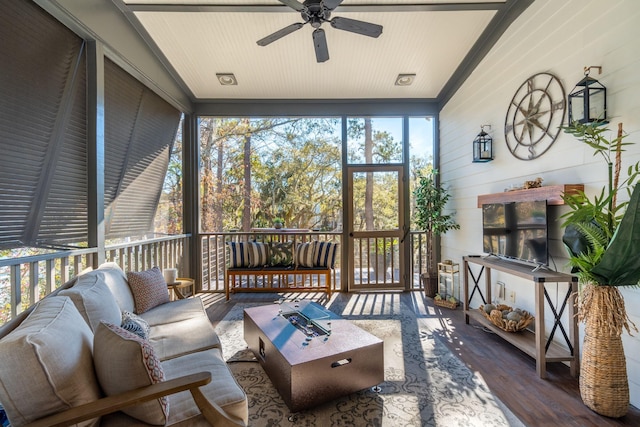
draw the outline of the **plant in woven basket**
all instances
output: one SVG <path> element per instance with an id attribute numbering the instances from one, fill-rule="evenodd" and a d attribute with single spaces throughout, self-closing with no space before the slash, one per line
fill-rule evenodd
<path id="1" fill-rule="evenodd" d="M 635 186 L 640 170 L 639 162 L 627 168 L 627 179 L 620 181 L 623 147 L 630 145 L 625 142 L 621 123 L 616 138 L 608 140 L 605 136 L 609 131 L 598 123 L 592 124 L 575 123 L 564 130 L 593 148 L 594 154 L 602 156 L 608 167 L 608 186 L 591 199 L 583 192 L 562 197 L 571 210 L 563 216 L 565 229 L 563 240 L 569 254 L 572 271 L 579 277 L 580 287 L 578 319 L 586 324 L 580 375 L 580 389 L 583 402 L 594 411 L 609 417 L 621 417 L 627 413 L 629 402 L 629 394 L 626 364 L 621 335 L 625 329 L 631 335 L 631 329 L 638 330 L 627 315 L 623 298 L 618 286 L 637 286 L 640 281 L 640 258 L 637 254 L 640 247 L 640 186 Z M 624 202 L 618 202 L 617 197 L 622 192 L 626 192 L 630 198 Z"/>
<path id="2" fill-rule="evenodd" d="M 426 233 L 426 251 L 427 257 L 426 270 L 422 278 L 426 282 L 425 289 L 427 296 L 434 297 L 437 290 L 437 271 L 435 251 L 436 237 L 454 229 L 460 229 L 460 225 L 455 222 L 453 214 L 447 214 L 443 212 L 447 202 L 451 196 L 448 191 L 439 184 L 437 179 L 438 169 L 433 169 L 428 173 L 424 174 L 419 172 L 416 186 L 413 191 L 414 201 L 414 217 L 415 225 Z"/>

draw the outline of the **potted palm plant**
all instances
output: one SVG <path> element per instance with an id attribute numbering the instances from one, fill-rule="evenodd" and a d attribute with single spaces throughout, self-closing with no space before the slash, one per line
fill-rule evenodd
<path id="1" fill-rule="evenodd" d="M 448 191 L 437 183 L 438 169 L 433 169 L 427 173 L 418 173 L 416 186 L 413 191 L 414 201 L 414 220 L 417 227 L 426 233 L 426 252 L 427 256 L 426 269 L 421 278 L 425 289 L 426 296 L 433 298 L 437 292 L 437 269 L 435 253 L 435 238 L 453 229 L 460 229 L 460 225 L 455 222 L 453 213 L 448 215 L 443 213 L 446 204 L 451 196 Z"/>
<path id="2" fill-rule="evenodd" d="M 570 210 L 563 216 L 565 229 L 563 240 L 569 254 L 573 273 L 578 276 L 580 285 L 578 308 L 578 317 L 585 325 L 580 377 L 580 391 L 583 402 L 594 411 L 609 417 L 621 417 L 627 413 L 629 402 L 629 392 L 625 358 L 621 335 L 625 329 L 631 335 L 631 329 L 637 329 L 626 313 L 623 297 L 618 288 L 622 286 L 637 286 L 640 280 L 640 258 L 637 253 L 640 248 L 640 186 L 635 186 L 639 171 L 639 163 L 629 166 L 626 179 L 620 181 L 622 149 L 629 144 L 624 142 L 621 123 L 616 138 L 607 139 L 605 135 L 610 131 L 598 123 L 586 124 L 575 123 L 563 129 L 594 149 L 594 155 L 602 156 L 608 167 L 608 185 L 597 195 L 591 199 L 581 192 L 563 197 Z M 625 191 L 629 197 L 628 201 L 618 202 L 618 196 Z"/>

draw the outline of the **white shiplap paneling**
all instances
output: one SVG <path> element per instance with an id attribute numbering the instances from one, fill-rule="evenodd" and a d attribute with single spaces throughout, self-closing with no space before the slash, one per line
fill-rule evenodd
<path id="1" fill-rule="evenodd" d="M 481 210 L 476 207 L 476 195 L 501 191 L 510 184 L 522 184 L 524 180 L 542 176 L 545 184 L 584 183 L 587 193 L 593 194 L 600 191 L 606 180 L 606 167 L 603 161 L 569 135 L 561 134 L 547 153 L 532 161 L 518 160 L 510 154 L 506 146 L 503 130 L 506 111 L 515 91 L 529 76 L 541 72 L 549 72 L 560 78 L 568 94 L 581 77 L 583 66 L 598 65 L 604 67 L 601 75 L 593 75 L 608 88 L 609 115 L 612 129 L 621 121 L 629 134 L 628 142 L 637 142 L 624 155 L 624 166 L 640 161 L 640 75 L 637 71 L 640 67 L 640 2 L 635 0 L 537 0 L 507 31 L 478 68 L 442 111 L 440 119 L 441 153 L 440 161 L 443 181 L 449 185 L 454 196 L 451 207 L 456 210 L 462 229 L 443 236 L 443 257 L 457 259 L 468 253 L 482 253 Z M 624 334 L 624 342 L 627 358 L 632 404 L 640 407 L 640 338 Z M 471 142 L 482 124 L 492 124 L 491 134 L 494 139 L 496 160 L 483 164 L 471 164 Z M 493 280 L 502 280 L 516 292 L 516 306 L 533 309 L 533 294 L 530 284 L 499 273 Z M 558 268 L 566 271 L 566 256 L 560 243 L 562 228 L 556 223 L 551 226 L 551 249 Z M 640 324 L 640 290 L 624 289 L 628 312 L 635 323 Z M 566 208 L 554 207 L 551 215 L 557 218 Z"/>

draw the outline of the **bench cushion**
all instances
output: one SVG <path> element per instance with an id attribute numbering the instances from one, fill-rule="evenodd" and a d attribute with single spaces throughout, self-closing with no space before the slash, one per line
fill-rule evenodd
<path id="1" fill-rule="evenodd" d="M 88 325 L 79 313 L 74 304 L 68 297 L 55 296 L 43 299 L 20 325 L 0 341 L 0 358 L 2 365 L 0 372 L 0 400 L 4 406 L 12 426 L 17 427 L 45 416 L 99 399 L 100 392 L 94 369 L 92 354 L 93 342 L 93 335 Z M 96 425 L 99 420 L 93 420 L 79 425 Z"/>

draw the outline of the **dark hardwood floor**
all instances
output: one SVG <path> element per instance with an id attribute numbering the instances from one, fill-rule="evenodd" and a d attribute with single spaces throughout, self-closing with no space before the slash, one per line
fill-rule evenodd
<path id="1" fill-rule="evenodd" d="M 418 316 L 428 319 L 431 328 L 439 339 L 474 371 L 479 373 L 495 395 L 526 425 L 531 427 L 546 426 L 640 426 L 640 410 L 632 406 L 624 417 L 617 419 L 604 417 L 588 409 L 581 401 L 579 390 L 578 379 L 571 377 L 567 366 L 561 363 L 551 363 L 547 365 L 547 379 L 538 378 L 534 359 L 473 322 L 465 324 L 462 309 L 452 310 L 435 306 L 430 298 L 426 298 L 419 291 L 396 294 L 406 306 L 412 308 Z M 214 326 L 238 302 L 260 302 L 269 303 L 277 300 L 279 294 L 265 293 L 252 293 L 234 294 L 229 302 L 225 301 L 224 294 L 201 294 Z M 327 302 L 323 294 L 286 294 L 287 297 L 311 298 L 321 303 Z M 367 298 L 374 298 L 376 294 L 365 294 Z"/>

